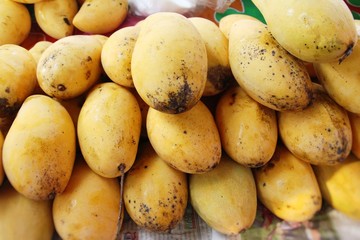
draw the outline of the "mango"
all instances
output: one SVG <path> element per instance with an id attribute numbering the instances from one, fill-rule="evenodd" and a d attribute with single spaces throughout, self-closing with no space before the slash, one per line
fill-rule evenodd
<path id="1" fill-rule="evenodd" d="M 315 165 L 325 164 L 332 165 L 342 162 L 350 153 L 352 146 L 352 131 L 349 118 L 346 110 L 331 99 L 322 86 L 313 82 L 313 103 L 307 108 L 300 111 L 287 111 L 278 113 L 278 125 L 280 137 L 288 149 L 295 155 L 301 159 Z"/>
<path id="2" fill-rule="evenodd" d="M 80 148 L 86 162 L 93 171 L 102 176 L 112 178 L 119 177 L 130 169 L 134 162 L 136 157 L 141 130 L 141 115 L 139 105 L 134 95 L 127 89 L 113 82 L 108 82 L 95 85 L 88 94 L 78 116 L 77 132 Z"/>
<path id="3" fill-rule="evenodd" d="M 208 107 L 200 100 L 196 105 L 189 110 L 185 112 L 177 114 L 170 114 L 159 111 L 151 107 L 148 110 L 146 125 L 148 138 L 154 149 L 161 158 L 173 167 L 186 173 L 203 173 L 212 170 L 220 161 L 222 149 L 220 135 L 214 118 Z"/>
<path id="4" fill-rule="evenodd" d="M 212 228 L 226 235 L 234 235 L 247 230 L 251 227 L 255 220 L 257 208 L 257 197 L 255 181 L 250 168 L 241 165 L 231 159 L 227 155 L 223 154 L 219 165 L 209 172 L 201 174 L 191 174 L 189 177 L 189 188 L 191 205 L 203 220 Z"/>
<path id="5" fill-rule="evenodd" d="M 74 171 L 67 187 L 63 193 L 55 197 L 52 210 L 55 228 L 61 239 L 94 239 L 114 240 L 121 228 L 124 215 L 124 210 L 121 199 L 120 188 L 119 181 L 115 178 L 105 178 L 97 174 L 89 168 L 83 158 L 79 156 L 74 167 Z"/>
<path id="6" fill-rule="evenodd" d="M 36 73 L 36 62 L 31 53 L 23 47 L 13 44 L 0 45 L 0 118 L 7 118 L 15 115 L 26 98 L 31 95 L 37 84 Z"/>
<path id="7" fill-rule="evenodd" d="M 250 167 L 258 167 L 267 163 L 271 158 L 276 148 L 278 137 L 278 131 L 276 113 L 275 111 L 259 103 L 253 99 L 239 86 L 233 86 L 222 94 L 217 104 L 215 117 L 220 136 L 223 149 L 231 158 L 240 164 Z"/>
<path id="8" fill-rule="evenodd" d="M 32 95 L 25 100 L 11 126 L 5 138 L 3 146 L 3 165 L 7 178 L 16 190 L 28 198 L 36 200 L 43 200 L 52 199 L 58 194 L 64 191 L 71 176 L 76 152 L 76 138 L 75 127 L 70 115 L 64 107 L 57 101 L 45 95 Z"/>
<path id="9" fill-rule="evenodd" d="M 360 160 L 351 153 L 345 160 L 345 161 L 337 165 L 332 166 L 322 165 L 313 166 L 314 171 L 324 200 L 328 202 L 333 208 L 341 212 L 347 216 L 355 220 L 360 220 L 360 189 L 359 191 L 360 177 L 359 173 L 360 169 Z"/>
<path id="10" fill-rule="evenodd" d="M 142 228 L 156 232 L 170 232 L 183 218 L 188 201 L 188 189 L 187 174 L 173 168 L 160 158 L 154 150 L 149 142 L 145 142 L 140 147 L 138 156 L 134 166 L 130 169 L 125 178 L 124 185 L 124 203 L 128 214 L 135 223 Z"/>
<path id="11" fill-rule="evenodd" d="M 304 64 L 284 49 L 280 43 L 275 40 L 268 28 L 268 26 L 257 20 L 243 19 L 233 23 L 229 35 L 229 59 L 231 69 L 236 80 L 239 84 L 253 99 L 266 106 L 277 111 L 301 110 L 307 107 L 311 101 L 312 90 L 310 77 Z"/>
<path id="12" fill-rule="evenodd" d="M 335 61 L 342 62 L 351 52 L 357 41 L 357 35 L 352 13 L 344 0 L 316 0 L 318 1 L 306 0 L 301 2 L 294 0 L 275 0 L 271 1 L 261 0 L 253 0 L 253 2 L 263 15 L 270 31 L 276 40 L 289 52 L 296 57 L 307 62 L 328 62 Z"/>
<path id="13" fill-rule="evenodd" d="M 321 208 L 322 204 L 322 195 L 316 178 L 313 170 L 310 164 L 298 158 L 294 155 L 283 145 L 279 143 L 272 159 L 265 165 L 259 168 L 253 170 L 256 183 L 258 198 L 261 203 L 276 216 L 286 221 L 294 222 L 298 222 L 310 220 Z"/>
<path id="14" fill-rule="evenodd" d="M 208 62 L 205 44 L 199 32 L 189 19 L 180 14 L 171 12 L 158 12 L 146 17 L 141 24 L 139 34 L 133 50 L 131 64 L 131 72 L 134 85 L 139 94 L 148 105 L 156 110 L 168 113 L 179 113 L 184 112 L 192 108 L 200 99 L 204 91 L 207 79 Z"/>
<path id="15" fill-rule="evenodd" d="M 5 181 L 3 185 L 0 189 L 0 239 L 13 240 L 23 239 L 36 240 L 51 240 L 54 233 L 54 225 L 52 215 L 52 200 L 44 200 L 40 201 L 27 198 L 15 190 L 8 181 Z"/>

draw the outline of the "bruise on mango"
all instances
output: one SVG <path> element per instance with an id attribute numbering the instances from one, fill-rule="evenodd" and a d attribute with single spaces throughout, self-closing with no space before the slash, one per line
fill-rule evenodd
<path id="1" fill-rule="evenodd" d="M 219 65 L 217 66 L 211 67 L 208 69 L 207 76 L 207 80 L 208 84 L 204 91 L 204 95 L 211 95 L 219 93 L 223 91 L 229 87 L 231 83 L 235 80 L 232 74 L 231 69 L 231 68 Z M 213 89 L 207 89 L 211 86 Z M 209 87 L 207 86 L 210 85 Z"/>
<path id="2" fill-rule="evenodd" d="M 279 150 L 275 150 L 275 151 L 270 161 L 267 162 L 267 163 L 260 167 L 256 168 L 254 168 L 254 172 L 263 172 L 265 174 L 273 169 L 277 163 L 278 162 L 280 161 L 280 154 Z M 264 182 L 263 186 L 265 187 L 266 184 Z"/>
<path id="3" fill-rule="evenodd" d="M 62 84 L 58 84 L 56 88 L 58 91 L 62 91 L 61 92 L 66 90 L 66 86 Z"/>
<path id="4" fill-rule="evenodd" d="M 252 163 L 245 164 L 247 167 L 252 168 L 257 168 L 262 166 L 266 164 L 265 160 L 264 162 L 259 162 L 251 164 Z"/>
<path id="5" fill-rule="evenodd" d="M 153 102 L 154 108 L 160 111 L 168 113 L 172 113 L 175 114 L 184 112 L 188 110 L 189 109 L 189 105 L 193 100 L 193 92 L 187 81 L 186 81 L 180 87 L 178 92 L 176 92 L 172 91 L 167 93 L 167 100 L 161 101 L 159 99 L 156 95 L 152 94 L 147 94 L 147 98 L 148 98 Z"/>
<path id="6" fill-rule="evenodd" d="M 7 98 L 0 98 L 0 116 L 1 118 L 13 116 L 19 109 L 21 105 L 21 103 L 20 102 L 16 102 L 12 104 L 11 104 Z"/>

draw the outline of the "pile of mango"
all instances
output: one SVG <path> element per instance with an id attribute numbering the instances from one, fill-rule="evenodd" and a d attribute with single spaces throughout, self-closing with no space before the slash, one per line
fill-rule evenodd
<path id="1" fill-rule="evenodd" d="M 226 235 L 238 234 L 252 227 L 259 202 L 276 216 L 286 221 L 297 222 L 311 220 L 320 210 L 324 201 L 350 218 L 360 222 L 360 64 L 359 23 L 342 0 L 297 1 L 289 0 L 253 1 L 265 18 L 266 23 L 247 15 L 236 14 L 223 17 L 218 24 L 202 17 L 188 17 L 172 12 L 153 13 L 135 25 L 116 29 L 125 19 L 129 9 L 127 0 L 79 0 L 0 0 L 0 116 L 1 120 L 0 149 L 0 239 L 51 239 L 55 232 L 63 239 L 119 239 L 125 212 L 140 227 L 153 232 L 170 232 L 182 219 L 189 204 L 210 227 Z M 30 32 L 31 22 L 29 7 L 33 9 L 37 23 L 55 41 L 40 41 L 29 49 L 20 46 Z M 79 29 L 87 34 L 76 34 L 73 29 Z"/>

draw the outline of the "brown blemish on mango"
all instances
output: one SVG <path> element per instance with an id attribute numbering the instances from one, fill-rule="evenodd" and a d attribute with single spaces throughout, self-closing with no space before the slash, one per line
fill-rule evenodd
<path id="1" fill-rule="evenodd" d="M 187 81 L 185 81 L 183 85 L 180 87 L 178 92 L 174 92 L 172 91 L 167 94 L 167 101 L 159 101 L 159 100 L 155 95 L 149 94 L 148 93 L 147 98 L 151 100 L 153 102 L 154 108 L 160 111 L 168 113 L 176 114 L 184 112 L 188 110 L 191 105 L 190 104 L 193 100 L 193 92 Z"/>
<path id="2" fill-rule="evenodd" d="M 322 204 L 322 200 L 320 196 L 318 196 L 312 195 L 311 198 L 313 200 L 313 204 L 316 205 L 321 205 Z"/>
<path id="3" fill-rule="evenodd" d="M 235 105 L 237 94 L 237 93 L 235 92 L 231 94 L 231 96 L 229 104 L 231 107 L 234 103 Z"/>
<path id="4" fill-rule="evenodd" d="M 60 91 L 61 91 L 61 92 L 66 90 L 66 86 L 62 84 L 58 84 L 56 89 Z"/>
<path id="5" fill-rule="evenodd" d="M 21 104 L 20 102 L 16 102 L 12 104 L 10 104 L 7 98 L 0 98 L 0 116 L 1 118 L 6 117 L 13 116 L 20 108 Z"/>
<path id="6" fill-rule="evenodd" d="M 233 79 L 231 68 L 225 66 L 217 65 L 219 66 L 215 66 L 208 69 L 207 81 L 209 81 L 214 88 L 218 91 L 220 92 L 225 90 L 230 84 Z"/>
<path id="7" fill-rule="evenodd" d="M 67 17 L 64 17 L 63 20 L 65 24 L 70 26 L 71 24 L 71 23 Z"/>
<path id="8" fill-rule="evenodd" d="M 123 173 L 124 172 L 126 168 L 126 164 L 122 163 L 117 167 L 120 172 Z"/>
<path id="9" fill-rule="evenodd" d="M 56 173 L 53 173 L 56 171 L 48 167 L 42 174 L 42 176 L 36 176 L 36 181 L 37 181 L 36 185 L 37 187 L 33 189 L 33 190 L 35 194 L 39 200 L 51 200 L 55 198 L 56 194 L 61 193 L 63 190 L 61 182 L 59 177 L 65 176 L 65 173 L 60 174 Z"/>
<path id="10" fill-rule="evenodd" d="M 264 166 L 266 163 L 267 162 L 260 162 L 256 163 L 247 163 L 246 166 L 252 168 L 256 168 Z"/>

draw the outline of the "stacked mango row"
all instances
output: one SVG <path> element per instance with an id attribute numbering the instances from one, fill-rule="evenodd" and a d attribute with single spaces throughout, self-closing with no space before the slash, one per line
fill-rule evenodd
<path id="1" fill-rule="evenodd" d="M 286 221 L 297 222 L 310 220 L 319 212 L 324 202 L 356 221 L 360 221 L 360 104 L 359 63 L 360 59 L 359 20 L 354 20 L 347 5 L 342 0 L 318 1 L 253 1 L 265 18 L 266 24 L 250 16 L 237 14 L 224 17 L 218 24 L 201 17 L 188 17 L 172 12 L 154 13 L 132 26 L 115 29 L 123 20 L 129 8 L 126 1 L 50 1 L 26 1 L 0 0 L 4 30 L 0 34 L 0 115 L 1 119 L 0 204 L 0 239 L 51 239 L 55 231 L 62 239 L 114 239 L 120 237 L 125 213 L 140 227 L 153 232 L 170 232 L 182 219 L 189 204 L 210 227 L 226 235 L 240 234 L 254 224 L 258 203 L 262 204 L 276 216 Z M 55 41 L 40 41 L 29 49 L 20 46 L 29 33 L 18 25 L 29 14 L 29 8 L 33 8 L 39 27 Z M 91 24 L 93 14 L 95 10 L 103 24 Z M 88 34 L 75 34 L 76 28 Z M 116 22 L 104 24 L 109 18 Z"/>

